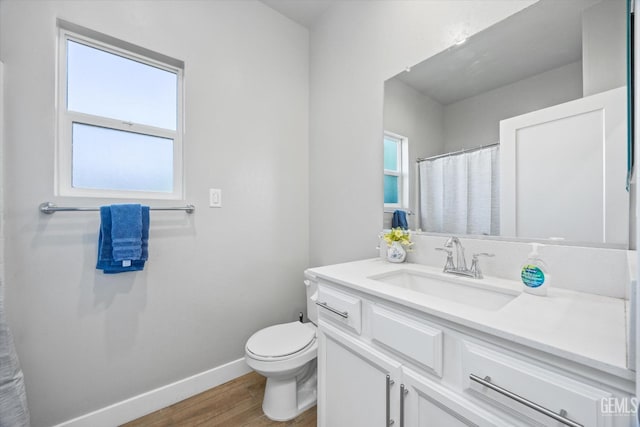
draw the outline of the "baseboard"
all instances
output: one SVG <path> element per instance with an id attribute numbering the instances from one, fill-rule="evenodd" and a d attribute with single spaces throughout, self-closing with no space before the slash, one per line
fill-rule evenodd
<path id="1" fill-rule="evenodd" d="M 59 424 L 53 427 L 113 427 L 133 420 L 178 402 L 243 375 L 251 371 L 243 357 L 226 364 L 136 396 L 98 410 Z"/>

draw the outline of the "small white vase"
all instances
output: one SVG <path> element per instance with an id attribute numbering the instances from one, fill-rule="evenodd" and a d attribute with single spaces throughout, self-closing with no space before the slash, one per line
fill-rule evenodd
<path id="1" fill-rule="evenodd" d="M 395 240 L 387 250 L 387 261 L 394 263 L 401 263 L 405 261 L 406 257 L 406 251 L 402 245 Z"/>

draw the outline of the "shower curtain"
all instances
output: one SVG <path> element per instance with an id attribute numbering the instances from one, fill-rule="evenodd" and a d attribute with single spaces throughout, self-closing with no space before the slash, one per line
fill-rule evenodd
<path id="1" fill-rule="evenodd" d="M 499 235 L 499 145 L 423 161 L 418 164 L 419 200 L 419 215 L 420 227 L 423 231 L 456 234 L 491 235 Z"/>
<path id="2" fill-rule="evenodd" d="M 19 365 L 18 359 L 15 350 L 11 333 L 6 322 L 4 308 L 4 283 L 0 280 L 0 427 L 26 427 L 30 425 L 29 414 L 27 406 L 23 375 Z"/>

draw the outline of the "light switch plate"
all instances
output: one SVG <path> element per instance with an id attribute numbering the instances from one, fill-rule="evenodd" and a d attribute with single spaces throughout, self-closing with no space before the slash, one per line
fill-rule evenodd
<path id="1" fill-rule="evenodd" d="M 210 189 L 209 190 L 209 207 L 214 207 L 218 208 L 222 207 L 222 190 L 220 189 L 216 189 L 212 188 Z"/>

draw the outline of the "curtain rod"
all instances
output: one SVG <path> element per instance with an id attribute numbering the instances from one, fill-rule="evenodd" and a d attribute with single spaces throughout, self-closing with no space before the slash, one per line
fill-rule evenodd
<path id="1" fill-rule="evenodd" d="M 60 207 L 50 202 L 44 202 L 39 205 L 39 209 L 41 213 L 48 214 L 52 214 L 56 212 L 63 211 L 98 211 L 101 209 L 98 207 Z M 191 204 L 187 204 L 186 206 L 170 207 L 150 207 L 150 210 L 157 210 L 174 211 L 176 210 L 185 211 L 190 214 L 195 211 L 195 206 Z"/>
<path id="2" fill-rule="evenodd" d="M 475 151 L 500 145 L 500 143 L 495 143 L 481 146 L 473 148 L 465 149 L 448 153 L 433 156 L 425 158 L 417 158 L 416 161 L 418 163 L 429 160 L 434 160 L 439 158 L 451 156 L 466 153 Z"/>

